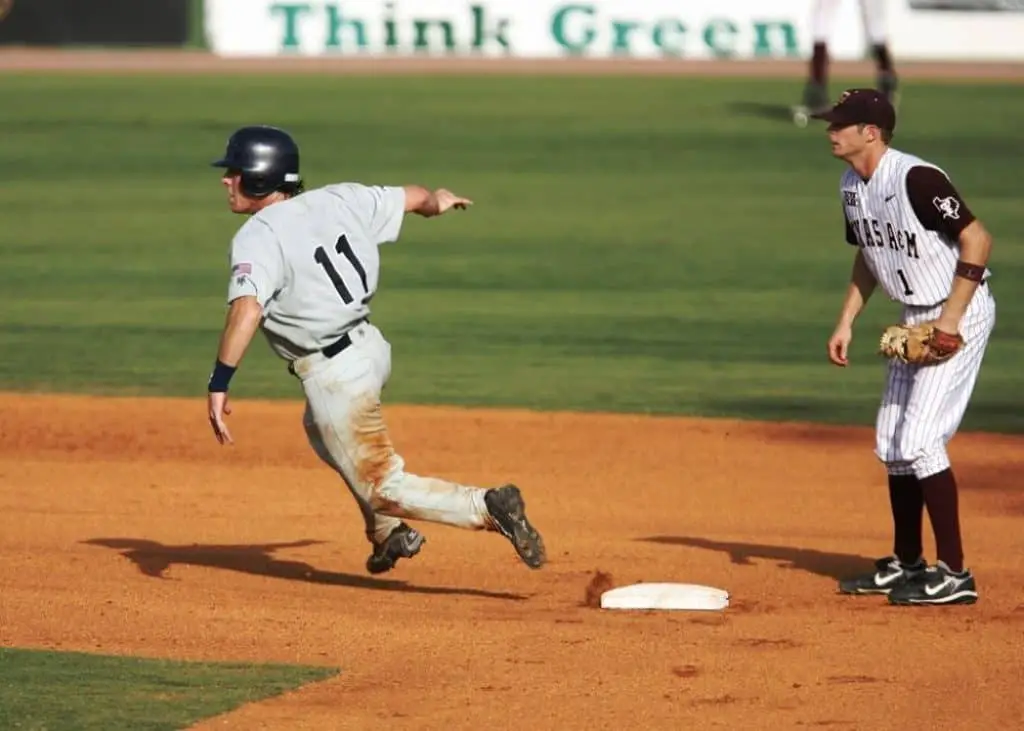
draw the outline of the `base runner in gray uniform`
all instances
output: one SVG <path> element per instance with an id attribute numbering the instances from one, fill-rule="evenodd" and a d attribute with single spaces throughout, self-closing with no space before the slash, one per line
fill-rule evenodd
<path id="1" fill-rule="evenodd" d="M 399 559 L 417 555 L 426 538 L 403 521 L 402 517 L 500 533 L 511 542 L 523 563 L 537 569 L 547 560 L 542 538 L 526 517 L 524 499 L 515 484 L 486 489 L 409 473 L 392 444 L 382 418 L 380 397 L 391 371 L 391 347 L 378 328 L 369 322 L 369 303 L 378 285 L 380 261 L 378 246 L 398 240 L 406 212 L 429 217 L 471 205 L 471 201 L 441 188 L 432 192 L 418 185 L 386 186 L 340 183 L 306 191 L 299 170 L 299 149 L 289 134 L 273 126 L 240 127 L 229 138 L 225 155 L 212 165 L 226 169 L 222 179 L 232 212 L 249 216 L 233 238 L 230 253 L 229 307 L 208 389 L 209 421 L 220 444 L 234 443 L 226 425 L 228 384 L 258 329 L 262 329 L 273 351 L 288 363 L 288 370 L 300 382 L 306 397 L 304 428 L 315 454 L 342 477 L 364 514 L 367 536 L 373 547 L 366 565 L 370 573 L 388 572 Z"/>

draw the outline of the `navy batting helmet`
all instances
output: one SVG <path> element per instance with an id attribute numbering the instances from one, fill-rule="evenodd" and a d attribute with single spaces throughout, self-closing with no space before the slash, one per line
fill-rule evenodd
<path id="1" fill-rule="evenodd" d="M 211 166 L 237 170 L 241 175 L 241 191 L 249 196 L 259 198 L 278 190 L 297 192 L 303 190 L 299 168 L 299 148 L 290 135 L 280 128 L 264 125 L 242 127 L 235 131 L 228 139 L 225 155 Z"/>

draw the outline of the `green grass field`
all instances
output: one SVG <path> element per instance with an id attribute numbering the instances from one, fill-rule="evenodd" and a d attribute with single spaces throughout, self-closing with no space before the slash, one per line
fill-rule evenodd
<path id="1" fill-rule="evenodd" d="M 670 78 L 197 78 L 141 77 L 103 78 L 7 75 L 0 80 L 0 168 L 5 171 L 1 201 L 0 389 L 203 395 L 224 312 L 229 241 L 242 219 L 227 212 L 217 170 L 208 167 L 235 126 L 263 121 L 288 127 L 302 144 L 305 174 L 312 185 L 342 180 L 449 187 L 476 199 L 473 210 L 429 221 L 410 217 L 400 244 L 387 248 L 374 318 L 395 347 L 388 401 L 699 414 L 871 423 L 884 372 L 873 350 L 879 331 L 898 311 L 878 294 L 859 324 L 850 370 L 829 367 L 824 352 L 847 280 L 853 250 L 843 242 L 837 187 L 843 164 L 832 159 L 821 128 L 798 129 L 772 111 L 798 97 L 798 82 Z M 999 323 L 964 428 L 1024 432 L 1024 402 L 1016 367 L 1023 359 L 1024 211 L 1017 196 L 1024 103 L 1019 86 L 907 83 L 896 145 L 943 164 L 993 233 Z M 236 396 L 299 397 L 297 385 L 260 339 L 232 385 Z"/>
<path id="2" fill-rule="evenodd" d="M 115 728 L 136 731 L 159 731 L 185 728 L 198 720 L 232 710 L 240 705 L 283 693 L 306 683 L 322 680 L 337 674 L 337 669 L 299 666 L 197 663 L 76 653 L 35 651 L 0 648 L 0 728 L 23 731 L 110 731 Z"/>

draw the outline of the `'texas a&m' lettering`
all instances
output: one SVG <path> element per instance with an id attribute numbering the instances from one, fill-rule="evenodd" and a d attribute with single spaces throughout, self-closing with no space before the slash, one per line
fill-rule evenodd
<path id="1" fill-rule="evenodd" d="M 860 247 L 864 248 L 873 247 L 888 247 L 889 249 L 903 251 L 908 258 L 919 259 L 917 232 L 907 230 L 899 227 L 890 222 L 872 218 L 857 218 L 849 220 Z"/>

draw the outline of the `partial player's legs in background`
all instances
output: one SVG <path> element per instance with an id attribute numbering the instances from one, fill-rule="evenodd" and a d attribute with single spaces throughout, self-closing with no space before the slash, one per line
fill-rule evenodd
<path id="1" fill-rule="evenodd" d="M 803 104 L 813 113 L 828 108 L 830 99 L 828 92 L 829 70 L 830 59 L 828 49 L 828 45 L 833 28 L 836 14 L 840 0 L 816 0 L 812 12 L 812 33 L 813 47 L 808 76 L 804 91 Z"/>
<path id="2" fill-rule="evenodd" d="M 886 0 L 861 0 L 861 9 L 864 28 L 871 49 L 871 53 L 876 65 L 877 75 L 877 88 L 884 93 L 894 106 L 898 106 L 899 98 L 898 81 L 888 44 L 887 27 L 885 12 L 885 6 Z"/>
<path id="3" fill-rule="evenodd" d="M 803 104 L 813 113 L 826 109 L 829 105 L 828 84 L 828 73 L 829 59 L 827 41 L 815 41 L 812 52 L 809 77 L 806 83 L 803 94 Z"/>
<path id="4" fill-rule="evenodd" d="M 828 42 L 839 0 L 816 0 L 812 13 L 812 26 L 813 48 L 808 75 L 803 92 L 801 102 L 791 108 L 792 117 L 795 124 L 800 127 L 807 127 L 811 115 L 826 110 L 830 105 L 828 90 L 829 57 L 828 50 Z"/>

